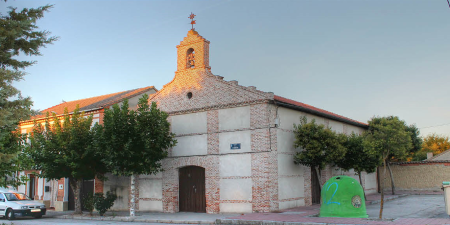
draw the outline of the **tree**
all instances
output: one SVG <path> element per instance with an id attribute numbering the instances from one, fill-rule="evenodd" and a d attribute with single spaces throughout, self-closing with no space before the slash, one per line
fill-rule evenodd
<path id="1" fill-rule="evenodd" d="M 21 152 L 24 141 L 24 138 L 18 132 L 14 131 L 15 132 L 6 133 L 0 132 L 3 133 L 2 139 L 0 142 L 0 187 L 15 186 L 21 185 L 27 179 L 24 177 L 16 177 L 14 172 L 23 170 L 28 164 L 25 162 L 26 158 L 22 157 Z"/>
<path id="2" fill-rule="evenodd" d="M 410 134 L 411 135 L 412 147 L 409 151 L 408 159 L 406 160 L 411 161 L 412 158 L 413 160 L 414 155 L 416 155 L 422 149 L 422 145 L 423 141 L 421 137 L 420 136 L 420 130 L 415 126 L 417 125 L 411 125 L 407 127 L 407 130 Z M 450 149 L 450 146 L 449 147 Z"/>
<path id="3" fill-rule="evenodd" d="M 32 102 L 30 97 L 22 97 L 21 92 L 13 86 L 13 82 L 17 82 L 23 79 L 26 74 L 23 70 L 29 66 L 33 65 L 36 61 L 22 61 L 15 58 L 21 54 L 28 56 L 37 56 L 41 55 L 39 49 L 57 40 L 57 37 L 50 37 L 50 32 L 46 31 L 38 31 L 38 26 L 36 26 L 36 21 L 44 16 L 44 12 L 47 12 L 53 6 L 48 5 L 35 9 L 31 8 L 29 9 L 25 8 L 19 13 L 16 8 L 11 8 L 7 15 L 0 14 L 0 164 L 0 181 L 0 186 L 13 185 L 21 184 L 18 179 L 8 181 L 1 179 L 2 177 L 11 176 L 19 169 L 20 161 L 20 145 L 21 141 L 20 136 L 17 130 L 19 121 L 28 119 L 34 112 L 31 110 Z"/>
<path id="4" fill-rule="evenodd" d="M 130 216 L 135 216 L 135 176 L 141 174 L 154 174 L 162 170 L 161 165 L 161 160 L 165 158 L 168 154 L 166 150 L 176 145 L 175 135 L 170 132 L 170 124 L 167 120 L 168 114 L 158 109 L 156 103 L 152 103 L 150 108 L 148 104 L 149 95 L 144 95 L 139 101 L 137 111 L 129 110 L 128 100 L 124 101 L 120 108 L 117 104 L 112 106 L 112 109 L 106 109 L 103 121 L 103 134 L 99 143 L 103 143 L 102 147 L 107 153 L 104 159 L 112 173 L 119 176 L 131 176 L 131 185 Z"/>
<path id="5" fill-rule="evenodd" d="M 363 143 L 364 151 L 374 156 L 380 156 L 384 167 L 383 174 L 383 178 L 381 181 L 381 201 L 379 218 L 382 219 L 382 215 L 384 200 L 384 180 L 386 177 L 386 167 L 391 157 L 402 158 L 406 156 L 412 147 L 411 136 L 406 127 L 405 122 L 394 116 L 387 117 L 375 117 L 370 121 L 368 130 L 363 134 L 364 138 Z"/>
<path id="6" fill-rule="evenodd" d="M 361 186 L 363 186 L 361 177 L 361 173 L 364 172 L 371 173 L 375 172 L 377 167 L 381 164 L 379 155 L 375 155 L 364 151 L 363 142 L 363 136 L 352 133 L 351 135 L 347 136 L 343 146 L 347 149 L 345 156 L 340 160 L 335 162 L 336 166 L 346 170 L 354 169 L 359 178 Z"/>
<path id="7" fill-rule="evenodd" d="M 450 142 L 448 137 L 439 135 L 437 134 L 433 134 L 426 136 L 423 140 L 422 147 L 421 145 L 421 150 L 419 151 L 413 156 L 413 160 L 418 161 L 419 161 L 423 160 L 427 158 L 427 153 L 432 151 L 433 155 L 435 155 L 439 154 L 445 151 L 450 149 Z"/>
<path id="8" fill-rule="evenodd" d="M 69 114 L 66 107 L 63 117 L 63 122 L 61 123 L 59 118 L 54 113 L 51 118 L 48 113 L 45 121 L 44 126 L 36 122 L 32 134 L 30 138 L 31 142 L 26 152 L 35 164 L 34 169 L 41 171 L 40 177 L 51 179 L 69 178 L 69 183 L 74 191 L 75 199 L 75 214 L 81 214 L 81 192 L 82 184 L 84 179 L 92 179 L 96 177 L 102 179 L 104 174 L 107 172 L 106 167 L 102 160 L 104 157 L 104 152 L 95 146 L 94 138 L 100 127 L 97 123 L 91 130 L 92 120 L 92 115 L 86 118 L 79 110 L 78 105 L 73 113 Z"/>
<path id="9" fill-rule="evenodd" d="M 294 147 L 296 148 L 301 147 L 303 150 L 294 156 L 294 163 L 309 166 L 316 175 L 317 178 L 321 177 L 321 171 L 327 164 L 331 164 L 340 159 L 345 155 L 346 150 L 343 144 L 344 140 L 344 136 L 337 134 L 329 128 L 325 128 L 325 126 L 316 124 L 314 118 L 308 124 L 306 116 L 300 118 L 300 124 L 298 125 L 294 124 L 294 132 L 295 136 Z M 320 186 L 324 184 L 318 179 Z"/>
<path id="10" fill-rule="evenodd" d="M 407 132 L 409 133 L 411 140 L 411 148 L 407 150 L 406 154 L 395 154 L 393 153 L 388 157 L 387 166 L 390 175 L 391 181 L 391 186 L 392 194 L 395 195 L 395 182 L 392 171 L 390 166 L 390 162 L 394 162 L 405 161 L 407 160 L 410 161 L 412 155 L 413 155 L 421 149 L 422 140 L 420 136 L 420 132 L 418 128 L 414 125 L 407 126 L 404 122 L 404 127 Z"/>

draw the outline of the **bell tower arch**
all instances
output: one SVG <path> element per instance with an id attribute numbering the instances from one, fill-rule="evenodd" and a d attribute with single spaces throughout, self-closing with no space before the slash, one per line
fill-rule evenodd
<path id="1" fill-rule="evenodd" d="M 209 46 L 210 42 L 199 35 L 197 31 L 190 29 L 187 35 L 181 43 L 177 47 L 177 72 L 188 70 L 197 69 L 205 69 L 210 70 L 209 61 Z"/>

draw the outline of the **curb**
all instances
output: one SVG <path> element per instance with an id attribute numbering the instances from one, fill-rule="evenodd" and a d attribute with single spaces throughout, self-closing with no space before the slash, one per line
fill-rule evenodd
<path id="1" fill-rule="evenodd" d="M 222 224 L 245 225 L 321 225 L 336 224 L 334 223 L 328 223 L 306 222 L 288 222 L 280 221 L 258 220 L 250 220 L 228 219 L 216 219 L 215 221 L 195 220 L 179 220 L 157 219 L 148 219 L 136 217 L 135 218 L 119 216 L 111 217 L 112 216 L 104 217 L 76 216 L 77 215 L 62 215 L 60 216 L 51 216 L 52 218 L 67 219 L 85 220 L 104 221 L 132 222 L 153 223 L 179 224 Z M 407 196 L 411 194 L 404 194 L 400 195 L 394 196 L 384 199 L 384 202 L 390 201 L 399 198 Z M 370 205 L 377 204 L 381 202 L 381 200 L 376 200 L 369 202 Z"/>
<path id="2" fill-rule="evenodd" d="M 136 222 L 153 223 L 157 223 L 178 224 L 215 224 L 215 221 L 203 221 L 187 220 L 189 221 L 183 220 L 175 220 L 153 219 L 136 218 L 126 217 L 118 217 L 120 216 L 112 217 L 88 217 L 78 216 L 68 215 L 65 215 L 61 216 L 56 216 L 53 218 L 66 219 L 86 220 L 105 221 L 109 221 L 130 222 Z"/>
<path id="3" fill-rule="evenodd" d="M 289 222 L 277 221 L 273 221 L 249 220 L 244 220 L 226 219 L 217 219 L 216 222 L 216 224 L 231 224 L 250 225 L 326 225 L 329 223 L 323 223 L 305 222 Z"/>

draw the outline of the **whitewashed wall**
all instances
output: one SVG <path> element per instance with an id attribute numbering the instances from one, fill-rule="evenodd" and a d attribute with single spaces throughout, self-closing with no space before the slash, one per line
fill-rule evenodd
<path id="1" fill-rule="evenodd" d="M 220 162 L 220 200 L 229 201 L 227 200 L 236 201 L 252 201 L 252 181 L 251 174 L 252 176 L 251 167 L 252 163 L 251 154 L 230 154 L 228 155 L 223 155 L 219 158 Z M 252 212 L 252 203 L 229 203 L 223 202 L 219 204 L 220 212 L 225 213 L 248 213 Z"/>
<path id="2" fill-rule="evenodd" d="M 158 173 L 154 175 L 139 175 L 139 211 L 150 211 L 163 212 L 163 204 L 162 200 L 163 196 L 162 189 L 163 185 L 162 184 L 162 173 Z"/>
<path id="3" fill-rule="evenodd" d="M 350 134 L 354 132 L 358 134 L 362 133 L 364 129 L 351 125 L 345 124 L 341 122 L 327 119 L 306 113 L 286 108 L 280 107 L 278 109 L 278 119 L 279 123 L 277 133 L 278 166 L 278 184 L 279 208 L 283 209 L 306 205 L 304 199 L 305 195 L 305 191 L 311 191 L 309 190 L 305 190 L 304 172 L 307 167 L 300 165 L 295 165 L 293 158 L 295 153 L 302 149 L 294 149 L 294 143 L 295 137 L 293 131 L 293 124 L 299 124 L 301 116 L 306 116 L 309 123 L 313 118 L 317 124 L 322 124 L 329 127 L 334 131 L 338 133 L 345 133 Z M 368 180 L 369 185 L 373 183 L 373 180 Z M 367 179 L 373 179 L 370 175 Z"/>
<path id="4" fill-rule="evenodd" d="M 246 152 L 251 152 L 251 143 L 250 118 L 250 105 L 244 107 L 240 107 L 225 109 L 220 109 L 218 113 L 219 121 L 219 152 L 223 155 L 219 157 L 220 163 L 220 200 L 224 202 L 219 203 L 220 212 L 227 213 L 248 213 L 252 212 L 252 203 L 249 203 L 252 199 L 252 188 L 253 184 L 252 177 L 252 156 Z M 231 149 L 231 144 L 240 144 L 241 149 Z M 249 201 L 248 203 L 232 203 L 225 201 Z"/>

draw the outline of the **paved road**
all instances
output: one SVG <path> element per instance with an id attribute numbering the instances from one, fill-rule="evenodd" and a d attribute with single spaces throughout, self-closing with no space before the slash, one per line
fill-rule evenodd
<path id="1" fill-rule="evenodd" d="M 412 195 L 403 197 L 384 203 L 383 218 L 446 218 L 450 217 L 445 213 L 445 204 L 443 195 Z M 376 218 L 379 216 L 380 204 L 376 204 L 372 205 L 366 205 L 368 215 L 372 218 Z"/>
<path id="2" fill-rule="evenodd" d="M 450 218 L 445 212 L 445 208 L 444 197 L 441 195 L 410 195 L 412 196 L 403 197 L 390 201 L 386 202 L 383 211 L 383 218 Z M 62 224 L 99 225 L 113 224 L 122 225 L 142 225 L 155 224 L 162 225 L 157 223 L 124 222 L 112 221 L 78 220 L 49 218 L 36 219 L 30 218 L 20 218 L 12 222 L 13 225 L 55 225 Z M 169 214 L 153 213 L 155 214 L 143 214 L 142 217 L 162 217 L 162 215 L 166 217 L 165 219 L 184 217 L 194 217 L 197 219 L 213 216 L 210 214 L 189 214 L 185 213 Z M 371 218 L 377 218 L 379 214 L 379 204 L 375 204 L 373 205 L 366 205 L 367 212 Z M 6 224 L 4 225 L 11 225 L 11 221 L 0 219 L 0 225 Z"/>
<path id="3" fill-rule="evenodd" d="M 0 224 L 4 223 L 6 225 L 57 225 L 61 224 L 66 225 L 64 224 L 79 225 L 106 225 L 110 224 L 119 225 L 162 225 L 159 223 L 149 223 L 129 222 L 107 221 L 82 220 L 59 219 L 53 218 L 44 218 L 40 219 L 26 218 L 20 218 L 22 219 L 17 219 L 11 222 L 7 220 L 3 219 L 0 219 Z"/>

